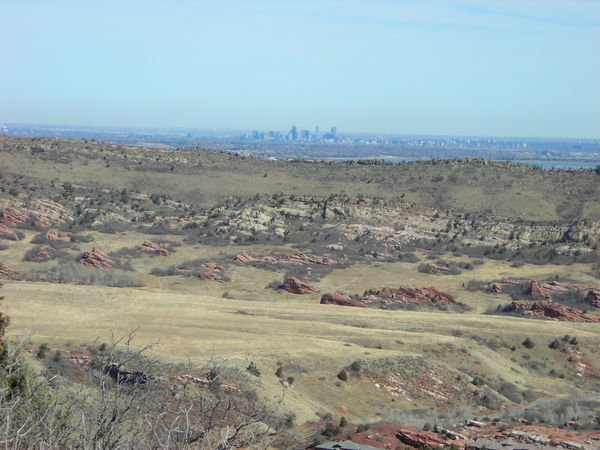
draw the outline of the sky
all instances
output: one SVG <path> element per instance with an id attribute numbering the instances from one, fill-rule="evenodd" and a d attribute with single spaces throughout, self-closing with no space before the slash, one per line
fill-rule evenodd
<path id="1" fill-rule="evenodd" d="M 337 126 L 338 132 L 535 137 L 600 138 L 600 0 L 481 0 L 477 1 L 329 0 L 229 0 L 209 1 L 101 0 L 0 0 L 0 122 L 75 125 L 177 127 L 228 129 L 288 130 L 291 125 L 309 129 Z"/>

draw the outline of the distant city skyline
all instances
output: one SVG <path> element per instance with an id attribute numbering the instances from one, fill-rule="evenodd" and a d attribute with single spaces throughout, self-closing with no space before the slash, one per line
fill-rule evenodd
<path id="1" fill-rule="evenodd" d="M 290 123 L 317 136 L 336 126 L 339 133 L 363 133 L 389 135 L 485 136 L 600 139 L 600 57 L 600 1 L 525 0 L 372 1 L 368 3 L 355 0 L 290 1 L 260 0 L 189 1 L 91 0 L 86 2 L 33 0 L 28 2 L 0 1 L 0 50 L 6 63 L 0 73 L 0 122 L 81 126 L 191 128 L 253 130 L 289 130 Z"/>

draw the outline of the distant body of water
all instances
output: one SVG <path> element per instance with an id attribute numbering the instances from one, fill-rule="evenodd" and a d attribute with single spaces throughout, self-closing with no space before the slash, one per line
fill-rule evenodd
<path id="1" fill-rule="evenodd" d="M 536 166 L 551 169 L 576 169 L 585 168 L 592 169 L 600 165 L 600 161 L 598 162 L 561 161 L 531 160 L 507 160 L 503 159 L 497 161 L 503 161 Z M 376 156 L 366 156 L 364 157 L 338 157 L 324 158 L 324 160 L 333 161 L 347 161 L 370 160 L 379 160 L 394 163 L 404 162 L 425 161 L 433 158 L 408 158 L 398 157 Z"/>

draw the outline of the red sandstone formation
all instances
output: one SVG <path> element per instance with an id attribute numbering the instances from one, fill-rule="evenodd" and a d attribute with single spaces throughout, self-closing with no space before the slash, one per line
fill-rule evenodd
<path id="1" fill-rule="evenodd" d="M 318 290 L 311 286 L 310 286 L 299 279 L 295 277 L 291 276 L 287 276 L 284 281 L 282 288 L 288 292 L 295 294 L 314 294 L 318 292 Z"/>
<path id="2" fill-rule="evenodd" d="M 14 277 L 12 276 L 20 275 L 20 273 L 11 269 L 7 266 L 1 263 L 0 264 L 0 279 L 8 279 Z"/>
<path id="3" fill-rule="evenodd" d="M 252 262 L 262 262 L 272 264 L 280 264 L 287 265 L 291 264 L 295 265 L 312 264 L 328 265 L 337 264 L 336 260 L 330 258 L 307 254 L 301 252 L 297 252 L 289 256 L 282 257 L 272 256 L 265 256 L 261 258 L 254 258 L 244 251 L 239 253 L 234 256 L 234 262 L 241 264 Z"/>
<path id="4" fill-rule="evenodd" d="M 79 263 L 85 265 L 97 268 L 110 268 L 114 263 L 105 253 L 98 249 L 93 248 L 91 252 L 84 252 L 79 261 Z"/>
<path id="5" fill-rule="evenodd" d="M 437 265 L 435 264 L 429 263 L 426 265 L 426 269 L 427 273 L 433 274 L 438 273 L 443 273 L 448 272 L 449 269 L 446 267 Z"/>
<path id="6" fill-rule="evenodd" d="M 502 285 L 498 283 L 491 283 L 490 286 L 490 292 L 496 294 L 502 293 L 503 292 L 502 287 Z"/>
<path id="7" fill-rule="evenodd" d="M 198 274 L 198 278 L 205 280 L 212 281 L 220 282 L 223 283 L 224 279 L 218 273 L 212 272 L 206 271 L 208 272 L 202 272 Z"/>
<path id="8" fill-rule="evenodd" d="M 42 217 L 37 217 L 33 220 L 32 225 L 37 229 L 42 229 L 51 227 L 53 225 L 48 220 Z"/>
<path id="9" fill-rule="evenodd" d="M 439 434 L 431 431 L 426 431 L 410 427 L 401 427 L 396 436 L 396 438 L 406 445 L 416 448 L 450 448 L 454 446 L 460 448 L 465 449 L 470 447 L 470 441 L 452 441 L 447 439 L 443 439 Z"/>
<path id="10" fill-rule="evenodd" d="M 257 260 L 245 252 L 241 252 L 237 254 L 236 254 L 233 261 L 239 264 L 245 264 L 251 262 L 257 261 Z"/>
<path id="11" fill-rule="evenodd" d="M 593 289 L 588 292 L 588 293 L 585 299 L 585 302 L 596 308 L 600 308 L 600 289 Z"/>
<path id="12" fill-rule="evenodd" d="M 42 262 L 51 260 L 55 258 L 54 254 L 52 253 L 53 249 L 52 247 L 46 245 L 42 245 L 36 249 L 36 252 L 31 259 L 31 261 L 38 262 Z"/>
<path id="13" fill-rule="evenodd" d="M 533 316 L 561 321 L 582 322 L 600 323 L 600 317 L 588 315 L 577 309 L 561 305 L 549 299 L 543 301 L 539 301 L 528 303 L 521 303 L 513 302 L 505 307 L 501 312 L 510 313 L 518 313 L 527 316 Z"/>
<path id="14" fill-rule="evenodd" d="M 16 232 L 5 225 L 0 223 L 0 238 L 2 238 L 10 240 L 15 240 L 13 241 L 19 240 L 19 238 Z"/>
<path id="15" fill-rule="evenodd" d="M 457 429 L 460 433 L 439 428 L 439 433 L 425 431 L 415 428 L 385 423 L 374 425 L 364 432 L 343 433 L 338 440 L 350 440 L 355 443 L 383 449 L 436 448 L 448 448 L 454 446 L 459 449 L 476 448 L 473 444 L 477 441 L 477 449 L 485 445 L 489 448 L 515 448 L 515 446 L 526 448 L 552 448 L 587 449 L 598 448 L 600 443 L 600 433 L 592 431 L 576 431 L 572 429 L 563 429 L 545 425 L 522 425 L 512 426 L 502 422 L 484 423 L 471 421 L 467 424 Z"/>
<path id="16" fill-rule="evenodd" d="M 320 304 L 328 304 L 342 306 L 358 307 L 365 308 L 366 306 L 361 302 L 351 298 L 345 292 L 337 291 L 333 293 L 325 293 L 321 299 Z"/>
<path id="17" fill-rule="evenodd" d="M 214 281 L 223 283 L 225 281 L 220 272 L 222 272 L 226 269 L 223 266 L 213 261 L 209 261 L 202 264 L 201 263 L 200 268 L 204 270 L 198 274 L 198 278 L 205 280 Z"/>
<path id="18" fill-rule="evenodd" d="M 221 272 L 225 270 L 225 267 L 213 261 L 208 261 L 208 262 L 201 264 L 200 267 L 207 270 Z"/>
<path id="19" fill-rule="evenodd" d="M 167 249 L 159 246 L 158 244 L 148 241 L 146 241 L 139 247 L 138 252 L 145 252 L 152 253 L 156 254 L 160 256 L 169 256 L 169 253 Z"/>
<path id="20" fill-rule="evenodd" d="M 67 235 L 62 234 L 56 231 L 50 230 L 45 233 L 44 238 L 49 241 L 62 242 L 71 242 L 71 237 Z"/>
<path id="21" fill-rule="evenodd" d="M 7 208 L 0 212 L 0 223 L 8 227 L 12 227 L 23 224 L 30 218 L 30 214 L 25 210 L 13 208 Z"/>
<path id="22" fill-rule="evenodd" d="M 389 288 L 383 288 L 379 290 L 371 290 L 366 292 L 362 299 L 365 304 L 372 304 L 377 303 L 385 305 L 401 304 L 405 304 L 409 303 L 430 305 L 435 304 L 444 304 L 456 306 L 465 306 L 459 302 L 450 294 L 440 291 L 433 287 L 425 288 L 403 288 L 401 287 L 397 289 Z"/>

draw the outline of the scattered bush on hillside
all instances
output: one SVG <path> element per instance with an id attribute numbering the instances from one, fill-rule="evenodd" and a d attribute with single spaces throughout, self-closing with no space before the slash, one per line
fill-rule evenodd
<path id="1" fill-rule="evenodd" d="M 55 374 L 45 373 L 30 363 L 27 355 L 21 354 L 20 349 L 11 347 L 0 363 L 0 442 L 9 443 L 11 448 L 259 448 L 281 447 L 275 443 L 281 432 L 293 424 L 293 415 L 276 416 L 279 403 L 263 404 L 249 391 L 231 393 L 223 389 L 208 389 L 182 382 L 164 382 L 163 378 L 151 375 L 162 369 L 162 373 L 173 370 L 144 356 L 149 348 L 133 349 L 130 335 L 115 339 L 102 358 L 93 360 L 90 369 L 85 369 L 71 363 L 57 351 L 58 358 L 46 358 L 46 362 Z M 87 372 L 85 386 L 71 377 L 74 369 Z M 134 368 L 138 377 L 120 378 L 124 366 Z M 0 348 L 3 348 L 4 317 L 0 316 Z M 190 377 L 198 377 L 202 374 L 189 366 L 185 368 Z"/>
<path id="2" fill-rule="evenodd" d="M 144 284 L 128 273 L 119 269 L 97 268 L 87 267 L 72 261 L 40 269 L 33 269 L 25 274 L 25 279 L 29 281 L 33 281 L 37 282 L 42 281 L 54 283 L 64 283 L 84 285 L 91 285 L 117 287 L 140 287 Z"/>
<path id="3" fill-rule="evenodd" d="M 523 346 L 529 349 L 531 349 L 535 347 L 535 343 L 529 338 L 526 338 L 522 343 Z"/>

